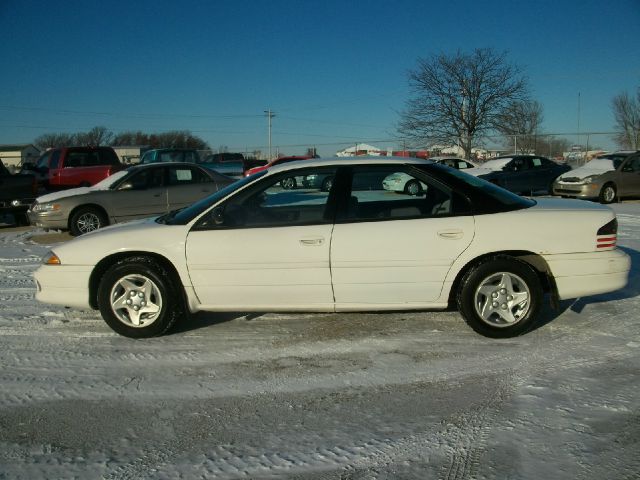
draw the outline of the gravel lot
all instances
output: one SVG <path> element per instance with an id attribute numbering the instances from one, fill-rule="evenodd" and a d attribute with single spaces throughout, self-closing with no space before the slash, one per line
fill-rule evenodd
<path id="1" fill-rule="evenodd" d="M 137 341 L 117 336 L 104 324 L 97 312 L 72 310 L 36 303 L 31 275 L 51 243 L 64 240 L 64 235 L 48 236 L 29 228 L 0 230 L 0 479 L 66 478 L 149 479 L 202 478 L 381 479 L 524 479 L 561 478 L 566 479 L 639 478 L 640 466 L 640 300 L 640 202 L 613 205 L 620 221 L 619 244 L 633 257 L 631 283 L 619 292 L 562 303 L 560 311 L 545 308 L 540 328 L 520 338 L 500 341 L 480 337 L 464 324 L 457 312 L 414 312 L 371 314 L 199 314 L 180 325 L 179 331 L 161 338 Z"/>

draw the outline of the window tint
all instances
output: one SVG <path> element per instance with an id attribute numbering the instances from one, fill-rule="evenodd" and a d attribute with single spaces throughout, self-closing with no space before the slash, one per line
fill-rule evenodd
<path id="1" fill-rule="evenodd" d="M 346 209 L 346 216 L 349 221 L 384 220 L 392 220 L 412 218 L 446 216 L 452 214 L 452 190 L 423 176 L 407 166 L 385 166 L 383 167 L 357 167 L 353 169 L 351 194 Z"/>
<path id="2" fill-rule="evenodd" d="M 297 175 L 291 178 L 284 172 L 280 175 L 272 177 L 261 183 L 259 188 L 250 192 L 233 198 L 225 204 L 223 227 L 245 228 L 250 227 L 266 227 L 304 225 L 331 223 L 334 217 L 326 212 L 330 192 L 322 187 L 327 185 L 326 179 L 335 177 L 336 168 L 321 168 L 296 171 Z M 295 178 L 295 183 L 290 181 Z"/>
<path id="3" fill-rule="evenodd" d="M 150 188 L 156 188 L 164 186 L 164 168 L 154 168 L 152 169 L 144 169 L 132 175 L 128 180 L 123 183 L 123 185 L 130 183 L 135 190 L 142 190 Z"/>

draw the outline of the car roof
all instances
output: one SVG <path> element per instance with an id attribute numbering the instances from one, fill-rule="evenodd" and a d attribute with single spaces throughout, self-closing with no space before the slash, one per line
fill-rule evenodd
<path id="1" fill-rule="evenodd" d="M 293 161 L 274 165 L 268 168 L 268 172 L 279 172 L 288 170 L 302 166 L 306 167 L 310 167 L 354 165 L 381 165 L 397 163 L 402 164 L 414 164 L 423 165 L 436 163 L 432 161 L 413 157 L 396 157 L 390 156 L 386 157 L 378 156 L 356 156 L 352 157 L 331 157 Z"/>
<path id="2" fill-rule="evenodd" d="M 207 169 L 198 164 L 187 162 L 154 162 L 152 163 L 139 163 L 128 167 L 128 170 L 139 170 L 149 168 L 158 168 L 171 166 L 172 167 L 178 166 L 193 167 L 197 167 L 202 170 L 207 170 Z"/>

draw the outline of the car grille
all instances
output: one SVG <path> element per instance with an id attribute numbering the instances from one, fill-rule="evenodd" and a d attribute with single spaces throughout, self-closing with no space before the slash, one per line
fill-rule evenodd
<path id="1" fill-rule="evenodd" d="M 561 179 L 562 182 L 571 183 L 576 183 L 580 182 L 580 179 L 576 177 L 566 177 Z"/>

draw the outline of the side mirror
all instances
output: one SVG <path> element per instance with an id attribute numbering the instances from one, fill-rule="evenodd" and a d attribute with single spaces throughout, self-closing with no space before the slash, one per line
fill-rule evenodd
<path id="1" fill-rule="evenodd" d="M 124 182 L 123 185 L 122 183 L 118 189 L 118 190 L 122 190 L 124 191 L 129 190 L 133 190 L 134 189 L 134 185 L 130 182 Z"/>
<path id="2" fill-rule="evenodd" d="M 35 171 L 36 168 L 34 163 L 28 162 L 24 162 L 21 168 L 24 171 Z"/>

